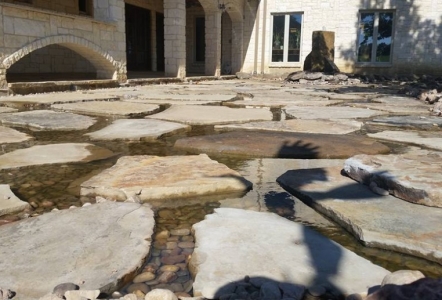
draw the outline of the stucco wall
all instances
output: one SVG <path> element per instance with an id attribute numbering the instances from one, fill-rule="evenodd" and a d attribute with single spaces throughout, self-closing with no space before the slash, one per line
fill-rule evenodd
<path id="1" fill-rule="evenodd" d="M 395 0 L 386 1 L 364 0 L 353 0 L 349 1 L 335 0 L 326 1 L 318 0 L 302 0 L 298 1 L 284 0 L 261 0 L 259 10 L 261 14 L 253 28 L 252 41 L 248 46 L 244 70 L 270 73 L 292 71 L 298 67 L 302 67 L 305 58 L 311 50 L 311 40 L 312 32 L 316 30 L 335 31 L 335 62 L 342 71 L 349 72 L 367 72 L 397 74 L 412 73 L 442 74 L 442 1 L 434 0 L 409 1 Z M 362 67 L 356 63 L 356 58 L 359 10 L 369 10 L 372 9 L 395 10 L 395 23 L 392 59 L 392 65 L 385 67 Z M 271 63 L 270 51 L 272 34 L 272 14 L 279 13 L 292 13 L 294 12 L 304 13 L 303 24 L 301 58 L 301 62 L 297 64 L 293 63 L 285 66 Z M 251 21 L 246 19 L 246 25 L 250 25 Z M 258 45 L 254 44 L 258 37 Z"/>

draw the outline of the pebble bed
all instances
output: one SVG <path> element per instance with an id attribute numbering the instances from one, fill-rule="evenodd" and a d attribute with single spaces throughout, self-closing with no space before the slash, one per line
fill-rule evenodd
<path id="1" fill-rule="evenodd" d="M 163 208 L 158 210 L 156 216 L 156 226 L 152 245 L 151 256 L 140 272 L 132 281 L 129 285 L 122 289 L 121 294 L 135 293 L 138 298 L 143 298 L 145 294 L 154 289 L 167 289 L 172 291 L 178 296 L 190 297 L 192 293 L 192 289 L 193 281 L 187 268 L 188 262 L 195 248 L 195 242 L 191 230 L 192 225 L 204 219 L 205 215 L 212 213 L 214 208 L 218 207 L 218 203 L 207 203 L 188 206 L 183 206 L 179 208 Z"/>

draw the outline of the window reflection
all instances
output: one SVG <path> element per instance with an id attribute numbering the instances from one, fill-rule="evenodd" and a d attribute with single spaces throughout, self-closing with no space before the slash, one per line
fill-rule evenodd
<path id="1" fill-rule="evenodd" d="M 302 14 L 288 14 L 286 15 L 274 15 L 273 18 L 272 55 L 272 62 L 300 62 L 300 57 Z"/>
<path id="2" fill-rule="evenodd" d="M 358 57 L 358 62 L 371 62 L 371 57 L 373 41 L 374 19 L 374 13 L 362 13 L 361 15 L 359 27 L 359 34 Z"/>

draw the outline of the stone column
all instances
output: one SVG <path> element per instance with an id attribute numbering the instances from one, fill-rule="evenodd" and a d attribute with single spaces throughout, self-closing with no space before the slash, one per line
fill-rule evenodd
<path id="1" fill-rule="evenodd" d="M 0 89 L 5 89 L 7 88 L 6 73 L 6 69 L 5 69 L 1 67 L 0 68 Z"/>
<path id="2" fill-rule="evenodd" d="M 186 32 L 186 9 L 185 0 L 164 0 L 164 25 L 165 47 L 165 76 L 184 78 L 186 75 L 186 38 L 185 40 Z"/>
<path id="3" fill-rule="evenodd" d="M 244 25 L 242 21 L 238 22 L 233 22 L 232 25 L 232 74 L 234 74 L 241 71 L 243 62 L 243 27 Z"/>
<path id="4" fill-rule="evenodd" d="M 205 32 L 206 36 L 205 39 L 206 43 L 205 58 L 205 75 L 212 76 L 220 76 L 221 72 L 221 12 L 216 11 L 214 12 L 207 12 L 205 18 Z"/>

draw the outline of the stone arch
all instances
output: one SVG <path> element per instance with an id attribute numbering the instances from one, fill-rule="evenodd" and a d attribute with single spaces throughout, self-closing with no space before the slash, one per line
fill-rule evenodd
<path id="1" fill-rule="evenodd" d="M 15 63 L 30 53 L 38 49 L 55 44 L 65 47 L 79 54 L 89 61 L 90 61 L 97 71 L 97 77 L 100 79 L 112 79 L 121 80 L 125 78 L 126 74 L 126 68 L 124 63 L 116 61 L 111 55 L 92 42 L 82 38 L 69 35 L 58 35 L 56 36 L 51 36 L 40 39 L 28 44 L 10 55 L 4 58 L 2 63 L 3 67 L 7 70 Z"/>
<path id="2" fill-rule="evenodd" d="M 242 1 L 227 0 L 226 2 L 225 0 L 226 11 L 229 15 L 232 22 L 232 23 L 236 23 L 244 21 L 243 20 L 243 6 Z"/>

